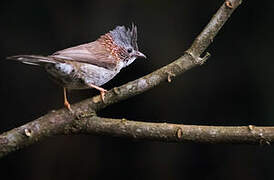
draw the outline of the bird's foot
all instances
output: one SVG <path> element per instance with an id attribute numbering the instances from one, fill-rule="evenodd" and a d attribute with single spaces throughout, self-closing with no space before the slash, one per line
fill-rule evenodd
<path id="1" fill-rule="evenodd" d="M 100 90 L 101 95 L 100 93 L 102 101 L 105 103 L 105 93 L 108 91 L 102 88 Z"/>
<path id="2" fill-rule="evenodd" d="M 71 108 L 71 106 L 69 102 L 67 100 L 66 102 L 65 100 L 64 105 L 71 113 L 75 113 L 74 112 Z"/>
<path id="3" fill-rule="evenodd" d="M 81 115 L 79 115 L 74 111 L 73 111 L 69 102 L 67 101 L 65 101 L 64 104 L 65 108 L 71 113 L 69 114 L 73 115 L 78 121 L 81 117 Z"/>
<path id="4" fill-rule="evenodd" d="M 94 88 L 100 91 L 101 95 L 101 98 L 104 103 L 105 103 L 105 94 L 107 91 L 107 90 L 98 86 L 92 84 L 88 84 L 89 87 Z"/>

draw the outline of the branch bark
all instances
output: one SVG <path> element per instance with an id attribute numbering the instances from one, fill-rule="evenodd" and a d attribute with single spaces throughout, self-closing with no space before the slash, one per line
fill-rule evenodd
<path id="1" fill-rule="evenodd" d="M 238 144 L 242 143 L 247 144 L 265 144 L 270 145 L 274 140 L 274 127 L 259 127 L 251 125 L 245 126 L 209 126 L 187 125 L 180 124 L 160 123 L 155 123 L 132 121 L 124 119 L 115 119 L 105 118 L 94 116 L 81 121 L 77 123 L 79 128 L 71 129 L 71 127 L 67 127 L 67 129 L 73 130 L 66 133 L 71 134 L 89 134 L 104 135 L 120 137 L 125 137 L 133 139 L 144 140 L 151 140 L 165 142 L 185 142 L 208 143 L 216 144 L 217 143 L 227 143 Z"/>
<path id="2" fill-rule="evenodd" d="M 117 119 L 103 118 L 92 115 L 84 117 L 80 120 L 75 120 L 68 123 L 56 121 L 57 122 L 43 122 L 45 119 L 40 119 L 26 124 L 26 125 L 20 127 L 12 130 L 2 135 L 0 141 L 1 142 L 0 157 L 5 155 L 14 150 L 33 143 L 49 136 L 60 135 L 90 134 L 120 137 L 124 137 L 137 140 L 146 140 L 166 142 L 188 142 L 218 144 L 220 143 L 241 144 L 258 144 L 262 145 L 264 144 L 269 145 L 274 142 L 274 127 L 259 127 L 250 125 L 248 126 L 204 126 L 161 123 L 154 123 L 131 121 L 124 119 Z M 7 144 L 4 140 L 9 141 Z"/>
<path id="3" fill-rule="evenodd" d="M 76 119 L 72 116 L 64 109 L 52 112 L 20 127 L 13 129 L 0 135 L 0 157 L 34 143 L 50 136 L 65 134 L 75 134 L 84 133 L 109 135 L 141 139 L 156 140 L 168 142 L 177 142 L 186 141 L 210 143 L 230 142 L 231 143 L 258 143 L 263 141 L 269 143 L 273 141 L 274 137 L 273 127 L 262 127 L 258 129 L 252 126 L 244 127 L 224 127 L 202 126 L 193 126 L 169 124 L 163 123 L 163 124 L 139 122 L 109 119 L 97 117 L 95 113 L 109 105 L 113 104 L 144 92 L 155 87 L 164 81 L 169 81 L 173 78 L 196 66 L 203 64 L 209 58 L 209 52 L 201 59 L 201 55 L 212 42 L 214 38 L 236 8 L 241 4 L 241 0 L 226 0 L 204 29 L 197 37 L 189 49 L 185 52 L 183 56 L 171 63 L 145 76 L 133 81 L 112 89 L 106 93 L 104 102 L 102 102 L 100 96 L 96 96 L 90 99 L 87 99 L 76 104 L 72 105 L 72 109 L 79 115 L 80 119 Z"/>

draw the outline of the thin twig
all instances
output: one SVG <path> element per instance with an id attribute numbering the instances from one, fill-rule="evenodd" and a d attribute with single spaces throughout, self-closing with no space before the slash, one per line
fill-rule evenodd
<path id="1" fill-rule="evenodd" d="M 183 56 L 171 63 L 145 76 L 121 86 L 114 88 L 106 93 L 104 102 L 102 102 L 100 96 L 96 96 L 90 99 L 85 100 L 76 104 L 71 107 L 75 112 L 79 114 L 80 119 L 77 120 L 64 109 L 52 112 L 20 127 L 13 129 L 0 135 L 0 158 L 16 150 L 42 140 L 47 137 L 62 134 L 75 134 L 84 133 L 101 134 L 142 139 L 165 141 L 185 141 L 215 143 L 221 142 L 242 143 L 257 143 L 260 139 L 269 143 L 273 141 L 273 128 L 260 128 L 260 133 L 262 130 L 262 135 L 257 136 L 257 128 L 254 128 L 247 133 L 247 127 L 233 127 L 191 126 L 168 124 L 158 124 L 110 119 L 100 118 L 95 116 L 95 112 L 104 108 L 109 105 L 113 104 L 151 89 L 158 85 L 162 82 L 171 80 L 171 76 L 174 78 L 195 66 L 203 64 L 209 58 L 209 52 L 203 57 L 199 57 L 212 42 L 218 32 L 236 8 L 241 4 L 241 0 L 226 0 L 204 29 L 195 40 L 189 49 L 185 52 Z M 236 138 L 238 131 L 243 132 Z M 206 140 L 204 137 L 208 137 Z"/>

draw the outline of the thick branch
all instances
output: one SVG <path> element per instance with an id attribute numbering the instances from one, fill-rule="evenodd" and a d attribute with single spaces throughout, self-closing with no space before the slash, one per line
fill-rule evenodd
<path id="1" fill-rule="evenodd" d="M 248 126 L 237 126 L 233 127 L 217 126 L 208 126 L 186 125 L 173 124 L 163 123 L 153 123 L 133 121 L 129 121 L 125 119 L 114 119 L 95 117 L 95 116 L 85 121 L 81 121 L 82 124 L 81 127 L 85 127 L 78 132 L 77 130 L 75 133 L 83 133 L 101 135 L 108 135 L 120 137 L 125 137 L 134 139 L 151 140 L 166 142 L 185 142 L 208 143 L 230 143 L 237 144 L 241 143 L 248 144 L 269 144 L 274 142 L 274 127 L 258 127 L 250 125 Z"/>
<path id="2" fill-rule="evenodd" d="M 119 137 L 124 137 L 139 140 L 149 140 L 165 142 L 185 142 L 208 143 L 215 144 L 219 143 L 244 144 L 265 144 L 269 145 L 274 142 L 274 127 L 258 127 L 250 125 L 246 126 L 224 127 L 226 126 L 204 126 L 161 123 L 154 123 L 131 121 L 124 119 L 115 119 L 103 118 L 92 115 L 89 117 L 85 117 L 80 120 L 70 121 L 70 123 L 60 122 L 57 120 L 51 123 L 45 122 L 41 119 L 34 121 L 15 129 L 1 135 L 0 142 L 1 146 L 0 151 L 0 158 L 12 150 L 15 150 L 29 144 L 33 143 L 46 137 L 63 134 L 67 135 L 84 134 L 105 135 Z"/>
<path id="3" fill-rule="evenodd" d="M 4 133 L 0 135 L 0 157 L 33 143 L 41 140 L 46 137 L 60 134 L 83 133 L 109 134 L 110 135 L 125 136 L 137 138 L 174 141 L 174 132 L 177 137 L 181 134 L 183 138 L 178 138 L 184 141 L 207 142 L 230 142 L 235 141 L 235 143 L 251 143 L 251 140 L 244 138 L 244 134 L 242 134 L 243 140 L 233 138 L 227 141 L 226 137 L 233 137 L 238 128 L 221 127 L 205 127 L 206 131 L 201 131 L 199 136 L 199 126 L 189 126 L 166 124 L 153 124 L 138 122 L 132 122 L 128 128 L 115 131 L 116 127 L 114 124 L 121 121 L 105 119 L 99 121 L 95 121 L 98 117 L 91 118 L 93 113 L 109 105 L 120 101 L 144 92 L 158 85 L 165 80 L 169 81 L 187 70 L 192 68 L 205 62 L 209 56 L 208 54 L 201 58 L 200 56 L 210 44 L 220 29 L 233 12 L 240 4 L 242 0 L 227 0 L 212 18 L 209 23 L 195 40 L 191 46 L 184 55 L 168 65 L 161 68 L 145 76 L 121 86 L 114 88 L 106 93 L 105 101 L 102 103 L 100 96 L 96 96 L 73 105 L 71 108 L 83 117 L 76 121 L 66 110 L 62 109 L 48 114 L 34 121 Z M 136 131 L 148 128 L 146 135 L 138 136 L 138 133 L 122 132 L 130 130 L 131 127 L 136 127 Z M 263 135 L 267 142 L 272 142 L 273 135 L 269 136 Z M 270 132 L 273 128 L 267 128 L 264 132 Z M 207 140 L 200 138 L 204 137 L 212 137 Z M 216 136 L 212 136 L 212 132 L 217 132 Z M 171 127 L 175 127 L 176 131 L 173 132 Z M 162 133 L 157 134 L 157 130 Z M 92 125 L 92 122 L 98 123 Z M 249 136 L 253 138 L 258 136 Z M 243 127 L 238 127 L 242 130 Z M 85 128 L 87 126 L 90 128 Z"/>

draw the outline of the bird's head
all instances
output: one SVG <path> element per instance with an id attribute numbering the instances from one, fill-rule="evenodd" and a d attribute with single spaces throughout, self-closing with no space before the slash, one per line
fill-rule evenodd
<path id="1" fill-rule="evenodd" d="M 144 54 L 139 51 L 137 43 L 137 28 L 133 23 L 132 25 L 132 29 L 128 28 L 128 29 L 124 26 L 118 26 L 114 29 L 112 30 L 108 33 L 100 37 L 100 40 L 103 41 L 106 46 L 110 51 L 118 60 L 122 62 L 124 68 L 125 67 L 129 65 L 137 58 L 147 58 Z"/>

